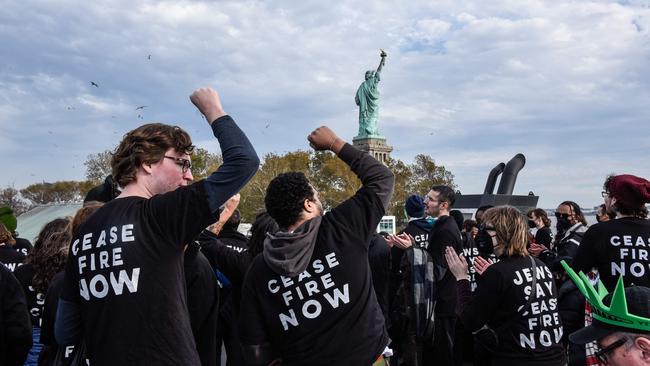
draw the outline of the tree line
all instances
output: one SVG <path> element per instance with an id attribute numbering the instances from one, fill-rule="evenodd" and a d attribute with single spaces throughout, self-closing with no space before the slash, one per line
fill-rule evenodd
<path id="1" fill-rule="evenodd" d="M 348 166 L 330 152 L 317 152 L 299 150 L 282 154 L 268 153 L 264 156 L 258 172 L 242 190 L 239 208 L 244 222 L 252 222 L 257 211 L 264 206 L 264 197 L 266 189 L 271 179 L 280 173 L 292 171 L 299 171 L 304 173 L 319 192 L 325 210 L 334 207 L 350 196 L 361 187 L 361 183 Z M 86 181 L 64 181 L 35 183 L 19 190 L 11 186 L 0 189 L 0 206 L 11 206 L 18 215 L 37 205 L 81 202 L 89 190 L 102 183 L 111 170 L 110 166 L 111 152 L 107 151 L 89 155 L 84 164 L 86 168 Z M 418 154 L 412 163 L 408 164 L 398 159 L 391 159 L 386 163 L 396 176 L 394 194 L 386 215 L 394 215 L 400 223 L 405 223 L 404 200 L 412 193 L 425 194 L 433 184 L 445 184 L 455 187 L 453 174 L 442 165 L 436 163 L 430 155 Z M 221 155 L 209 153 L 206 149 L 197 148 L 192 156 L 192 171 L 195 181 L 206 177 L 222 163 Z"/>

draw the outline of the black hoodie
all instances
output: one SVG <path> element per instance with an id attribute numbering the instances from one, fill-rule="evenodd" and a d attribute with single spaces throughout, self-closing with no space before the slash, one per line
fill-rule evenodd
<path id="1" fill-rule="evenodd" d="M 389 341 L 383 316 L 374 292 L 368 261 L 368 247 L 371 237 L 384 213 L 392 194 L 394 176 L 387 168 L 366 153 L 346 144 L 338 155 L 358 175 L 363 184 L 356 194 L 324 215 L 321 220 L 311 220 L 294 232 L 298 239 L 289 245 L 309 247 L 305 250 L 296 251 L 295 255 L 304 256 L 311 251 L 308 259 L 282 257 L 281 241 L 288 245 L 290 235 L 275 235 L 265 248 L 263 254 L 255 258 L 246 276 L 244 283 L 239 323 L 245 356 L 257 356 L 249 361 L 265 365 L 275 358 L 281 358 L 283 365 L 371 365 L 382 353 Z M 298 271 L 298 276 L 288 277 L 282 270 Z M 302 263 L 308 264 L 301 271 Z M 314 228 L 318 232 L 312 236 Z M 275 251 L 267 250 L 272 246 Z"/>

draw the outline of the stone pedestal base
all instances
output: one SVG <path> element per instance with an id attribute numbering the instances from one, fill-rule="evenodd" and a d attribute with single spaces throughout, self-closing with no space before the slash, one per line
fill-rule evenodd
<path id="1" fill-rule="evenodd" d="M 384 164 L 386 164 L 390 156 L 390 152 L 392 152 L 393 148 L 386 144 L 386 139 L 382 137 L 354 137 L 353 140 L 353 145 L 359 149 L 368 153 Z"/>

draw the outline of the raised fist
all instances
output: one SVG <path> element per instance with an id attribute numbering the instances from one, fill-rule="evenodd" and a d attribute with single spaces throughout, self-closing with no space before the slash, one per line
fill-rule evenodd
<path id="1" fill-rule="evenodd" d="M 338 154 L 344 143 L 344 141 L 337 136 L 331 129 L 325 126 L 321 126 L 315 130 L 308 136 L 308 140 L 312 148 L 317 151 L 330 150 Z"/>
<path id="2" fill-rule="evenodd" d="M 190 96 L 190 100 L 205 117 L 210 124 L 220 117 L 226 115 L 221 104 L 220 97 L 216 90 L 210 87 L 196 89 Z"/>

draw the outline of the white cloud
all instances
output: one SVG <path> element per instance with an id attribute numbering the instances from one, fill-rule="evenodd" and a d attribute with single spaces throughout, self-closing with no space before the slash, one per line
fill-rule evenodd
<path id="1" fill-rule="evenodd" d="M 642 155 L 648 151 L 650 83 L 648 32 L 650 28 L 650 10 L 641 2 L 614 3 L 593 1 L 414 1 L 405 3 L 346 1 L 331 3 L 312 1 L 281 3 L 254 1 L 64 1 L 7 1 L 0 9 L 3 65 L 0 71 L 0 117 L 6 153 L 21 157 L 13 161 L 39 173 L 8 167 L 21 175 L 8 178 L 20 187 L 37 179 L 56 180 L 82 176 L 81 162 L 73 169 L 70 160 L 112 147 L 123 133 L 145 121 L 178 123 L 212 148 L 209 131 L 186 98 L 194 88 L 207 84 L 219 88 L 226 108 L 245 128 L 261 153 L 306 148 L 305 134 L 325 120 L 349 140 L 357 133 L 354 94 L 367 69 L 377 68 L 379 47 L 389 53 L 381 82 L 380 131 L 386 132 L 397 156 L 409 161 L 416 153 L 428 153 L 452 170 L 464 193 L 481 192 L 486 174 L 496 164 L 522 150 L 530 160 L 518 183 L 518 188 L 543 192 L 541 203 L 555 202 L 561 197 L 591 203 L 591 191 L 597 192 L 605 171 L 621 169 L 647 175 L 650 167 Z M 574 185 L 558 184 L 565 176 L 581 183 Z M 140 119 L 134 108 L 140 105 L 148 105 Z M 91 79 L 101 84 L 99 88 L 89 86 Z M 574 155 L 564 156 L 557 151 L 569 151 Z"/>

